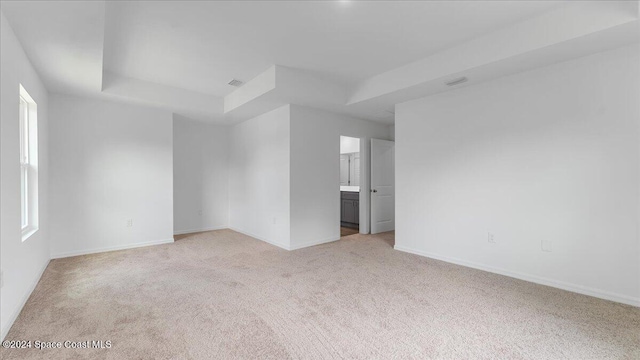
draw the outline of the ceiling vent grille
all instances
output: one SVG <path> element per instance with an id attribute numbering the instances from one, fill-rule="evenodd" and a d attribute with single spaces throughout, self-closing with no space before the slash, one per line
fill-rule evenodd
<path id="1" fill-rule="evenodd" d="M 243 82 L 241 80 L 233 79 L 227 83 L 227 84 L 235 87 L 239 87 L 243 85 Z"/>
<path id="2" fill-rule="evenodd" d="M 464 77 L 462 77 L 446 82 L 445 84 L 448 86 L 454 86 L 468 81 L 468 78 Z"/>

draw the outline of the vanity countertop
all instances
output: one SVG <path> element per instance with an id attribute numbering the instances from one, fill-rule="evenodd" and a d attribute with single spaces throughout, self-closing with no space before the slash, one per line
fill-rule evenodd
<path id="1" fill-rule="evenodd" d="M 343 192 L 358 192 L 360 191 L 360 187 L 358 186 L 340 186 L 340 191 Z"/>

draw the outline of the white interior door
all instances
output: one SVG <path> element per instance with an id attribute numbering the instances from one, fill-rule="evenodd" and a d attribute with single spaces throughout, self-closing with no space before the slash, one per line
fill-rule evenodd
<path id="1" fill-rule="evenodd" d="M 371 139 L 371 234 L 395 230 L 395 199 L 394 176 L 394 142 L 385 140 Z"/>

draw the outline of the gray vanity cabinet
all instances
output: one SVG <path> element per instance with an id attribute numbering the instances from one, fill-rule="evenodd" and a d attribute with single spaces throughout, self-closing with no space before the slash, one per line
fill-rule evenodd
<path id="1" fill-rule="evenodd" d="M 350 192 L 342 191 L 341 194 L 341 224 L 344 226 L 354 226 L 359 224 L 359 192 Z"/>

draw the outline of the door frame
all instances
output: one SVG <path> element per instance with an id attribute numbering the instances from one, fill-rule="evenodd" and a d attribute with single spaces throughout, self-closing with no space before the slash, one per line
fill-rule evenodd
<path id="1" fill-rule="evenodd" d="M 355 138 L 359 139 L 360 163 L 360 182 L 359 205 L 359 234 L 368 234 L 370 231 L 370 170 L 369 166 L 370 162 L 369 158 L 370 154 L 370 148 L 369 144 L 371 137 L 366 137 L 356 136 L 349 134 L 340 133 L 338 136 L 338 146 L 337 150 L 338 156 L 338 160 L 337 165 L 339 170 L 340 162 L 339 163 L 340 148 L 340 136 Z M 339 190 L 339 178 L 338 181 L 338 191 L 337 195 L 339 199 L 338 204 L 338 226 L 340 226 L 341 200 L 341 194 Z"/>
<path id="2" fill-rule="evenodd" d="M 389 145 L 391 150 L 392 183 L 391 186 L 394 192 L 391 194 L 393 201 L 393 209 L 392 230 L 395 230 L 395 141 L 391 140 L 387 140 L 372 138 L 370 141 L 370 146 L 371 150 L 370 157 L 370 189 L 373 189 L 372 181 L 373 177 L 373 150 L 374 144 L 384 145 Z M 371 192 L 377 190 L 370 190 L 370 233 L 374 233 L 375 229 L 378 233 L 382 231 L 376 227 L 374 230 L 374 223 L 373 202 L 374 194 Z M 390 230 L 383 230 L 386 231 L 392 231 Z"/>

